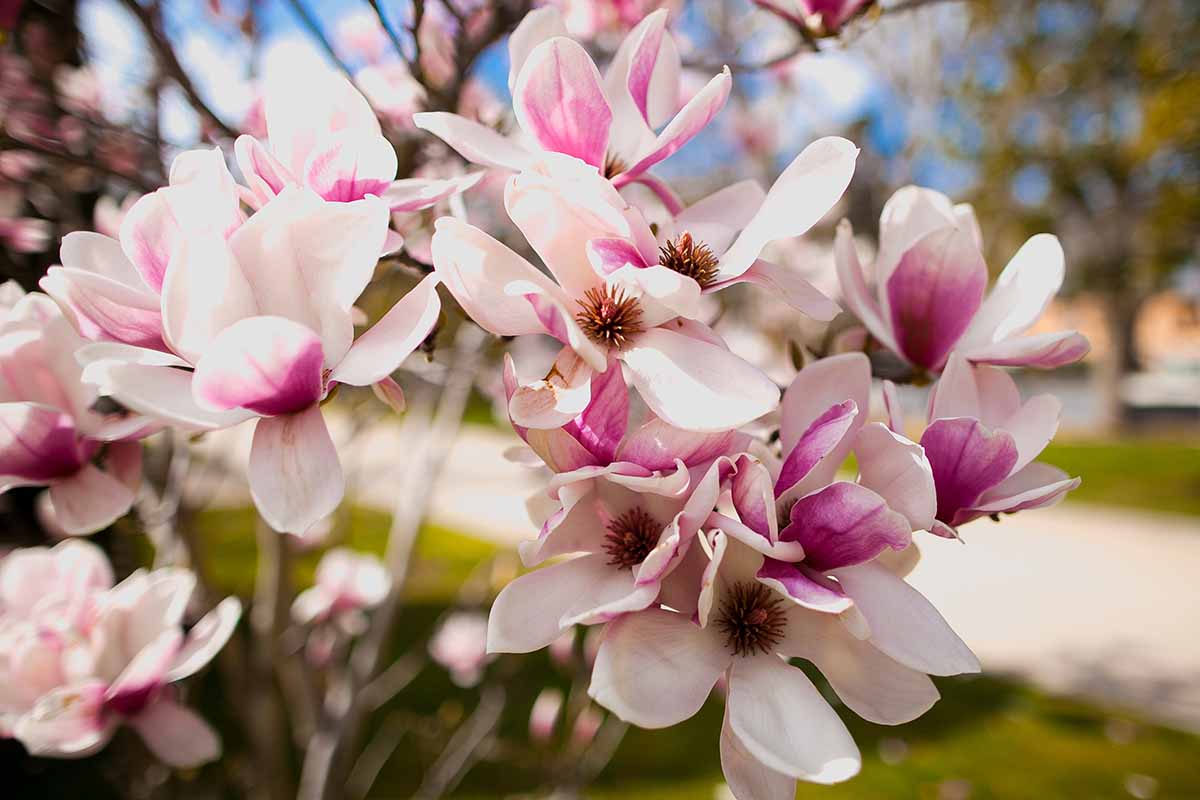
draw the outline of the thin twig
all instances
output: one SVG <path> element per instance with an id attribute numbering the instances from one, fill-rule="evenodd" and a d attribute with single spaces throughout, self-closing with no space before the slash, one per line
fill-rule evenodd
<path id="1" fill-rule="evenodd" d="M 431 766 L 414 796 L 420 800 L 435 800 L 452 791 L 478 759 L 478 755 L 483 747 L 493 735 L 499 723 L 506 701 L 506 692 L 498 683 L 485 686 L 476 708 L 454 733 L 436 762 Z"/>
<path id="2" fill-rule="evenodd" d="M 394 713 L 386 717 L 379 730 L 365 748 L 351 771 L 346 790 L 348 796 L 354 798 L 366 798 L 379 774 L 400 744 L 408 728 L 405 720 L 400 714 Z"/>
<path id="3" fill-rule="evenodd" d="M 397 54 L 400 58 L 404 58 L 404 49 L 401 41 L 388 20 L 379 0 L 369 0 L 382 28 L 392 44 Z"/>
<path id="4" fill-rule="evenodd" d="M 200 95 L 191 79 L 178 60 L 171 44 L 167 39 L 155 14 L 151 7 L 144 6 L 136 0 L 122 0 L 122 4 L 138 19 L 156 55 L 162 70 L 178 84 L 195 110 L 210 119 L 217 128 L 227 137 L 236 139 L 238 132 L 218 117 Z"/>
<path id="5" fill-rule="evenodd" d="M 65 163 L 87 168 L 108 176 L 123 180 L 145 192 L 153 191 L 158 186 L 140 175 L 121 171 L 106 165 L 94 157 L 87 157 L 56 149 L 50 146 L 15 138 L 7 135 L 0 135 L 0 151 L 23 150 L 56 159 Z"/>

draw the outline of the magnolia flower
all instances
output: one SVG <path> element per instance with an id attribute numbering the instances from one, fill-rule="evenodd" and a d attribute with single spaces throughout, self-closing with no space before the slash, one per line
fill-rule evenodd
<path id="1" fill-rule="evenodd" d="M 126 211 L 120 223 L 118 240 L 95 232 L 70 232 L 64 237 L 60 253 L 62 266 L 51 267 L 40 282 L 40 287 L 56 301 L 80 334 L 91 341 L 116 342 L 168 352 L 163 336 L 163 286 L 168 267 L 187 235 L 231 236 L 245 219 L 239 207 L 237 188 L 219 149 L 187 151 L 173 160 L 168 186 L 140 198 Z"/>
<path id="2" fill-rule="evenodd" d="M 553 274 L 557 283 L 483 231 L 449 217 L 438 220 L 432 243 L 435 270 L 466 312 L 483 328 L 498 335 L 549 334 L 565 345 L 546 379 L 516 391 L 509 406 L 513 422 L 529 428 L 555 428 L 564 425 L 587 406 L 591 376 L 621 362 L 650 409 L 671 426 L 698 431 L 730 430 L 772 410 L 778 401 L 778 388 L 763 373 L 729 351 L 719 337 L 698 321 L 700 286 L 695 280 L 661 265 L 646 267 L 603 258 L 603 242 L 628 239 L 649 228 L 611 185 L 590 168 L 573 158 L 550 154 L 542 171 L 521 173 L 510 178 L 505 197 L 508 213 Z M 638 242 L 643 258 L 658 260 L 652 239 Z"/>
<path id="3" fill-rule="evenodd" d="M 509 38 L 510 82 L 515 114 L 523 132 L 536 141 L 536 149 L 527 148 L 482 125 L 450 113 L 438 112 L 414 114 L 414 124 L 436 135 L 470 161 L 489 167 L 523 170 L 538 162 L 540 151 L 565 154 L 579 159 L 620 187 L 633 181 L 644 182 L 657 190 L 660 184 L 645 171 L 676 152 L 713 119 L 728 99 L 732 80 L 727 69 L 709 82 L 680 110 L 680 58 L 672 37 L 666 30 L 667 12 L 664 8 L 647 16 L 622 43 L 603 77 L 583 47 L 569 38 L 559 9 L 546 7 L 530 12 Z M 653 131 L 666 123 L 659 134 Z"/>
<path id="4" fill-rule="evenodd" d="M 733 184 L 685 208 L 676 208 L 673 216 L 653 232 L 640 215 L 628 214 L 629 237 L 596 237 L 587 242 L 588 257 L 599 274 L 611 274 L 628 265 L 639 268 L 662 266 L 682 276 L 690 293 L 692 281 L 702 294 L 711 294 L 738 283 L 751 283 L 767 290 L 817 321 L 831 321 L 842 309 L 794 270 L 758 258 L 769 243 L 801 236 L 827 214 L 841 198 L 853 174 L 858 148 L 844 138 L 825 137 L 809 145 L 793 160 L 766 194 L 753 179 Z M 646 243 L 655 244 L 647 253 Z"/>
<path id="5" fill-rule="evenodd" d="M 424 279 L 366 332 L 354 338 L 353 305 L 371 277 L 388 229 L 388 206 L 375 196 L 347 203 L 327 203 L 309 189 L 290 185 L 228 237 L 213 231 L 194 234 L 176 248 L 162 283 L 162 339 L 169 352 L 109 344 L 90 345 L 79 356 L 90 363 L 83 377 L 128 407 L 169 424 L 192 430 L 212 430 L 255 419 L 256 425 L 249 463 L 250 490 L 262 517 L 277 531 L 301 533 L 335 509 L 344 494 L 344 477 L 319 406 L 336 384 L 391 386 L 389 376 L 431 331 L 440 311 L 435 275 Z"/>
<path id="6" fill-rule="evenodd" d="M 219 757 L 221 745 L 214 731 L 198 715 L 179 704 L 173 684 L 196 673 L 225 645 L 236 626 L 242 608 L 236 598 L 227 598 L 184 635 L 179 627 L 196 579 L 186 570 L 164 569 L 150 573 L 136 572 L 116 587 L 94 598 L 85 621 L 72 632 L 87 643 L 76 666 L 78 675 L 43 694 L 14 724 L 12 733 L 33 755 L 70 758 L 88 756 L 104 747 L 121 724 L 128 724 L 140 733 L 148 748 L 165 763 L 178 767 L 194 767 Z"/>
<path id="7" fill-rule="evenodd" d="M 17 549 L 0 560 L 0 737 L 11 736 L 16 721 L 30 710 L 40 696 L 61 685 L 86 675 L 92 661 L 87 643 L 76 631 L 82 626 L 93 606 L 95 597 L 113 586 L 112 566 L 99 548 L 85 540 L 69 539 L 52 548 L 36 547 Z"/>
<path id="8" fill-rule="evenodd" d="M 530 501 L 531 512 L 542 521 L 540 538 L 519 546 L 525 566 L 537 566 L 552 558 L 573 553 L 582 554 L 516 578 L 501 591 L 492 607 L 488 629 L 489 652 L 530 652 L 550 645 L 575 624 L 593 625 L 655 602 L 663 578 L 682 560 L 699 528 L 717 500 L 724 455 L 739 449 L 745 438 L 735 433 L 699 434 L 676 429 L 653 417 L 627 433 L 628 395 L 617 366 L 593 378 L 592 398 L 587 408 L 564 428 L 548 431 L 517 430 L 556 473 L 546 491 Z M 505 384 L 510 395 L 517 386 L 510 359 L 506 359 Z"/>
<path id="9" fill-rule="evenodd" d="M 866 423 L 870 386 L 870 366 L 867 357 L 859 352 L 820 360 L 802 369 L 784 395 L 781 410 L 782 461 L 765 454 L 739 456 L 729 480 L 730 503 L 710 516 L 705 528 L 716 529 L 767 556 L 757 577 L 804 607 L 857 620 L 858 612 L 852 579 L 861 571 L 873 572 L 875 559 L 887 550 L 902 551 L 910 545 L 912 531 L 932 527 L 936 508 L 933 470 L 919 446 L 880 423 Z M 859 475 L 856 482 L 835 480 L 837 471 L 852 450 L 857 458 Z M 904 649 L 892 651 L 890 641 L 881 640 L 880 648 L 901 662 L 907 657 Z M 902 592 L 898 585 L 878 590 Z"/>
<path id="10" fill-rule="evenodd" d="M 884 602 L 901 599 L 901 605 L 870 616 L 869 636 L 858 635 L 834 616 L 800 606 L 756 578 L 763 565 L 762 555 L 717 531 L 698 538 L 707 556 L 699 599 L 694 609 L 651 609 L 623 616 L 610 624 L 598 654 L 589 691 L 593 699 L 627 721 L 645 728 L 662 728 L 688 719 L 701 708 L 715 684 L 724 678 L 728 691 L 721 741 L 722 766 L 734 796 L 743 800 L 771 800 L 794 797 L 796 779 L 832 784 L 857 774 L 861 756 L 844 724 L 801 670 L 788 664 L 788 658 L 804 658 L 820 669 L 843 702 L 866 720 L 881 724 L 901 724 L 922 715 L 939 698 L 928 675 L 979 671 L 977 661 L 926 601 L 898 577 L 877 564 L 869 569 L 878 575 L 861 582 L 877 588 L 895 583 L 905 588 Z M 926 655 L 902 661 L 886 654 L 875 637 L 908 638 L 907 651 Z"/>
<path id="11" fill-rule="evenodd" d="M 291 74 L 277 76 L 265 87 L 264 106 L 269 147 L 247 133 L 238 137 L 235 143 L 236 160 L 249 187 L 242 190 L 242 200 L 257 210 L 290 185 L 305 186 L 329 202 L 353 202 L 374 194 L 382 199 L 393 212 L 408 212 L 427 208 L 474 185 L 481 173 L 446 180 L 414 179 L 395 180 L 398 163 L 394 147 L 382 134 L 378 119 L 367 101 L 343 76 L 324 70 L 312 70 L 301 77 Z M 395 249 L 399 243 L 391 240 L 388 249 Z"/>
<path id="12" fill-rule="evenodd" d="M 875 297 L 868 291 L 848 221 L 839 226 L 834 255 L 846 304 L 879 342 L 919 369 L 940 373 L 953 350 L 975 363 L 1052 368 L 1076 362 L 1090 350 L 1086 338 L 1074 330 L 1021 336 L 1037 321 L 1061 285 L 1064 273 L 1063 252 L 1056 237 L 1042 233 L 1029 239 L 1006 266 L 986 300 L 988 270 L 981 253 L 982 239 L 972 208 L 967 204 L 952 205 L 944 195 L 932 190 L 911 186 L 900 189 L 885 203 L 880 222 L 880 246 L 874 263 Z"/>
<path id="13" fill-rule="evenodd" d="M 934 388 L 930 403 L 929 424 L 920 440 L 931 465 L 937 492 L 937 522 L 932 530 L 942 536 L 957 536 L 957 527 L 977 518 L 1048 506 L 1059 502 L 1082 482 L 1057 468 L 1035 460 L 1056 433 L 1062 403 L 1050 394 L 1038 395 L 1022 403 L 1017 386 L 1005 370 L 987 366 L 971 366 L 963 356 L 954 355 Z"/>
<path id="14" fill-rule="evenodd" d="M 76 349 L 85 344 L 63 317 L 58 307 L 47 297 L 37 293 L 21 296 L 10 307 L 0 309 L 0 493 L 19 486 L 47 486 L 56 521 L 69 534 L 89 534 L 106 527 L 129 511 L 141 479 L 141 447 L 135 440 L 153 431 L 143 419 L 120 414 L 106 415 L 91 410 L 99 394 L 81 382 L 81 369 L 74 359 Z M 2 287 L 10 300 L 22 293 L 11 281 Z"/>
<path id="15" fill-rule="evenodd" d="M 794 0 L 795 11 L 799 22 L 821 35 L 829 35 L 836 34 L 844 24 L 874 0 Z M 782 7 L 781 0 L 756 0 L 757 4 L 770 10 L 775 11 L 793 20 L 793 12 Z"/>
<path id="16" fill-rule="evenodd" d="M 461 687 L 471 687 L 479 683 L 489 658 L 487 651 L 487 616 L 478 612 L 456 612 L 449 615 L 439 626 L 429 643 L 429 656 L 449 672 L 454 683 Z"/>
<path id="17" fill-rule="evenodd" d="M 292 618 L 301 625 L 315 625 L 333 621 L 339 622 L 346 631 L 361 629 L 361 614 L 382 604 L 391 587 L 391 578 L 387 570 L 376 556 L 343 548 L 333 548 L 323 555 L 316 569 L 315 584 L 297 595 L 291 609 Z"/>

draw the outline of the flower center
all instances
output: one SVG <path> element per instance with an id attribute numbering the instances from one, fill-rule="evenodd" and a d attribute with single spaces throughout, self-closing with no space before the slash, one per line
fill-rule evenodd
<path id="1" fill-rule="evenodd" d="M 758 582 L 738 582 L 731 587 L 721 607 L 721 615 L 717 622 L 718 630 L 725 634 L 727 647 L 736 655 L 743 656 L 767 653 L 783 639 L 785 628 L 785 605 L 782 599 L 773 595 L 770 589 Z"/>
<path id="2" fill-rule="evenodd" d="M 627 295 L 623 289 L 606 286 L 590 289 L 586 292 L 583 300 L 579 302 L 580 309 L 575 318 L 580 327 L 590 340 L 601 346 L 622 349 L 629 344 L 632 337 L 642 332 L 642 310 L 636 298 Z"/>
<path id="3" fill-rule="evenodd" d="M 660 248 L 660 265 L 693 279 L 704 289 L 716 280 L 718 268 L 718 259 L 706 244 L 695 241 L 687 231 L 673 241 L 669 241 Z"/>
<path id="4" fill-rule="evenodd" d="M 662 528 L 655 519 L 640 507 L 635 507 L 610 520 L 607 527 L 608 531 L 603 546 L 610 559 L 607 564 L 620 568 L 631 568 L 643 562 L 657 544 Z"/>
<path id="5" fill-rule="evenodd" d="M 606 159 L 603 172 L 605 178 L 611 179 L 616 176 L 626 171 L 628 167 L 620 157 L 610 154 Z"/>

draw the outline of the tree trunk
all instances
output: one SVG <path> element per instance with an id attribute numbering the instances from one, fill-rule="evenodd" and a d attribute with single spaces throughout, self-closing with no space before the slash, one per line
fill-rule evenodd
<path id="1" fill-rule="evenodd" d="M 1140 293 L 1130 290 L 1106 294 L 1104 311 L 1109 341 L 1109 353 L 1096 369 L 1097 390 L 1102 400 L 1102 425 L 1114 432 L 1120 432 L 1126 429 L 1131 421 L 1121 393 L 1121 384 L 1124 377 L 1140 368 L 1136 347 L 1134 326 L 1144 298 Z"/>

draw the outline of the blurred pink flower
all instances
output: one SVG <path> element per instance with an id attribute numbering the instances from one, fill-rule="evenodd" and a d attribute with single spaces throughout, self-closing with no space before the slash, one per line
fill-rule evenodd
<path id="1" fill-rule="evenodd" d="M 487 652 L 487 615 L 477 612 L 453 612 L 441 623 L 429 643 L 429 652 L 432 659 L 448 671 L 454 683 L 461 687 L 476 686 L 482 677 L 484 667 L 490 659 Z"/>
<path id="2" fill-rule="evenodd" d="M 47 486 L 57 522 L 69 534 L 88 534 L 106 527 L 129 510 L 141 479 L 141 447 L 135 440 L 154 431 L 144 419 L 126 415 L 103 415 L 92 410 L 98 392 L 81 382 L 81 369 L 73 357 L 83 342 L 50 299 L 37 293 L 20 297 L 9 307 L 0 309 L 0 492 L 19 486 Z M 20 291 L 11 283 L 6 294 L 10 299 Z"/>
<path id="3" fill-rule="evenodd" d="M 350 629 L 360 627 L 349 619 L 378 606 L 385 598 L 391 586 L 391 578 L 383 564 L 373 555 L 342 548 L 333 548 L 323 555 L 317 567 L 315 584 L 297 595 L 291 610 L 293 619 L 301 625 L 319 625 L 346 617 Z"/>
<path id="4" fill-rule="evenodd" d="M 553 688 L 544 688 L 538 695 L 531 708 L 529 723 L 529 734 L 532 741 L 539 743 L 546 743 L 553 735 L 563 703 L 563 695 L 560 690 Z"/>

